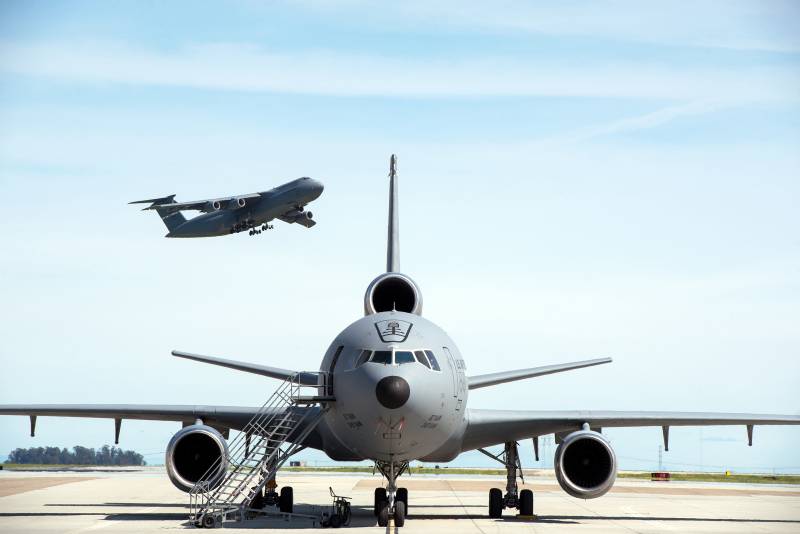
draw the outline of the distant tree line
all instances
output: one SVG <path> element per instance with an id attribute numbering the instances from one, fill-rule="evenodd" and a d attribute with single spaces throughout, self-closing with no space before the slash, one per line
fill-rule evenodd
<path id="1" fill-rule="evenodd" d="M 5 463 L 26 464 L 65 464 L 88 465 L 119 466 L 135 466 L 146 465 L 143 455 L 131 450 L 124 451 L 117 447 L 106 445 L 99 449 L 74 446 L 71 451 L 66 448 L 61 449 L 57 447 L 32 447 L 27 449 L 17 448 L 10 453 Z"/>

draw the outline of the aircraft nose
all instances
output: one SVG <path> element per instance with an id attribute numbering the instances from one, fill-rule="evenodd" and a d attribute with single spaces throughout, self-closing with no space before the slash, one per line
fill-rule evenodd
<path id="1" fill-rule="evenodd" d="M 407 401 L 410 395 L 410 388 L 408 382 L 400 376 L 388 376 L 380 380 L 376 387 L 376 396 L 381 405 L 390 409 L 396 409 L 402 407 Z"/>

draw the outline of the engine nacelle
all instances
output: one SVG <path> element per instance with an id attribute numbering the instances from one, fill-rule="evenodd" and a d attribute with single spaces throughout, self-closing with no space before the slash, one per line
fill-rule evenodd
<path id="1" fill-rule="evenodd" d="M 610 490 L 614 483 L 617 470 L 616 456 L 608 440 L 600 433 L 589 430 L 581 430 L 568 435 L 557 448 L 554 461 L 555 473 L 559 484 L 564 491 L 573 497 L 587 499 L 600 497 Z"/>
<path id="2" fill-rule="evenodd" d="M 167 446 L 165 461 L 169 478 L 176 487 L 182 491 L 188 492 L 211 470 L 209 475 L 203 479 L 208 482 L 210 488 L 214 488 L 223 480 L 228 468 L 228 445 L 224 437 L 214 428 L 204 425 L 192 425 L 183 428 L 174 435 Z"/>
<path id="3" fill-rule="evenodd" d="M 245 207 L 247 201 L 243 198 L 233 198 L 228 202 L 227 207 L 229 209 L 236 209 Z"/>
<path id="4" fill-rule="evenodd" d="M 291 220 L 296 221 L 302 219 L 306 219 L 310 220 L 314 218 L 312 212 L 308 211 L 299 210 L 295 209 L 285 214 L 284 217 Z"/>
<path id="5" fill-rule="evenodd" d="M 222 204 L 219 200 L 215 200 L 209 203 L 212 210 L 217 211 L 221 209 L 222 208 Z"/>
<path id="6" fill-rule="evenodd" d="M 422 298 L 420 290 L 414 281 L 405 275 L 398 273 L 387 273 L 379 276 L 371 282 L 366 291 L 364 299 L 365 315 L 369 315 L 381 312 L 394 310 L 421 315 L 422 309 Z"/>

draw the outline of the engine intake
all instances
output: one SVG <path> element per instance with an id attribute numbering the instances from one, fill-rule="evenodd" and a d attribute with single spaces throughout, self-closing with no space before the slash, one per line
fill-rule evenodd
<path id="1" fill-rule="evenodd" d="M 190 425 L 177 432 L 169 442 L 166 452 L 166 464 L 168 476 L 174 485 L 182 491 L 189 492 L 197 482 L 201 481 L 202 477 L 211 470 L 209 475 L 205 479 L 211 489 L 216 487 L 223 479 L 228 467 L 228 448 L 226 439 L 214 428 L 204 425 Z"/>
<path id="2" fill-rule="evenodd" d="M 557 480 L 564 491 L 573 497 L 587 499 L 600 497 L 609 491 L 614 483 L 617 469 L 616 456 L 610 444 L 602 434 L 589 430 L 581 430 L 568 435 L 557 448 L 554 463 Z"/>
<path id="3" fill-rule="evenodd" d="M 395 310 L 420 315 L 422 310 L 422 299 L 420 290 L 413 280 L 406 276 L 398 273 L 386 273 L 373 280 L 367 289 L 365 296 L 365 316 L 381 312 Z"/>

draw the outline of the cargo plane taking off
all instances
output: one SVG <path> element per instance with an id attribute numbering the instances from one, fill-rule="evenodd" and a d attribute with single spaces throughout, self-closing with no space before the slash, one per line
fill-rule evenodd
<path id="1" fill-rule="evenodd" d="M 276 218 L 288 223 L 296 223 L 309 228 L 315 225 L 312 212 L 304 210 L 305 205 L 316 199 L 322 194 L 324 187 L 320 182 L 307 177 L 303 177 L 264 192 L 187 202 L 175 202 L 174 195 L 130 202 L 129 204 L 151 204 L 145 210 L 155 210 L 161 218 L 168 230 L 165 237 L 182 238 L 219 236 L 248 230 L 251 236 L 260 234 L 263 230 L 272 229 L 270 222 Z M 202 214 L 187 220 L 181 211 L 199 210 Z"/>
<path id="2" fill-rule="evenodd" d="M 33 435 L 37 416 L 96 417 L 114 419 L 117 440 L 122 419 L 169 420 L 184 424 L 167 446 L 166 461 L 169 478 L 180 489 L 189 492 L 193 519 L 197 525 L 211 527 L 230 516 L 239 517 L 276 505 L 283 514 L 293 511 L 293 490 L 287 486 L 276 492 L 275 473 L 287 458 L 306 447 L 322 450 L 332 459 L 342 461 L 371 460 L 386 480 L 386 485 L 375 489 L 373 507 L 379 526 L 386 526 L 392 517 L 396 526 L 403 526 L 410 503 L 408 491 L 397 483 L 412 461 L 447 462 L 466 451 L 478 450 L 500 462 L 507 471 L 505 489 L 492 488 L 488 496 L 488 515 L 497 519 L 505 509 L 517 509 L 522 516 L 533 514 L 533 495 L 530 489 L 519 490 L 517 481 L 522 475 L 517 441 L 531 438 L 538 461 L 538 437 L 554 433 L 558 444 L 553 463 L 559 485 L 570 495 L 581 499 L 600 497 L 614 485 L 618 462 L 609 440 L 601 432 L 603 427 L 661 426 L 667 451 L 670 426 L 743 425 L 751 446 L 754 425 L 800 425 L 800 416 L 737 413 L 537 410 L 492 410 L 467 408 L 470 390 L 611 362 L 605 358 L 471 376 L 467 376 L 465 361 L 453 340 L 439 326 L 422 316 L 422 293 L 413 279 L 399 271 L 398 197 L 395 156 L 391 157 L 387 269 L 369 284 L 364 299 L 365 315 L 345 328 L 329 345 L 318 372 L 304 372 L 176 351 L 173 355 L 285 381 L 261 408 L 194 405 L 0 405 L 0 414 L 30 416 Z M 492 454 L 485 448 L 497 445 L 505 447 L 501 455 Z M 300 395 L 300 387 L 312 387 L 313 395 Z M 241 431 L 229 441 L 230 429 Z"/>

